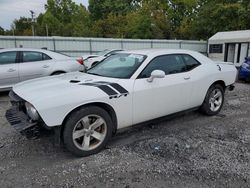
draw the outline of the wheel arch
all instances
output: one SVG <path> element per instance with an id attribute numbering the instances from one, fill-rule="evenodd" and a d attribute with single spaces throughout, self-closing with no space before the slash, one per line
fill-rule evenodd
<path id="1" fill-rule="evenodd" d="M 209 86 L 209 88 L 207 90 L 206 94 L 203 101 L 202 105 L 201 105 L 199 110 L 203 113 L 210 116 L 212 115 L 216 115 L 219 112 L 222 107 L 224 100 L 224 94 L 226 87 L 226 85 L 224 81 L 222 80 L 218 80 L 214 82 Z M 222 103 L 219 109 L 220 110 L 215 111 L 216 112 L 211 112 L 211 110 L 209 109 L 207 109 L 208 102 L 210 93 L 209 94 L 210 88 L 211 90 L 213 86 L 216 86 L 217 84 L 217 88 L 219 85 L 223 91 L 222 92 L 223 97 L 222 99 Z"/>
<path id="2" fill-rule="evenodd" d="M 203 103 L 206 97 L 207 93 L 212 86 L 218 84 L 222 86 L 225 92 L 226 87 L 226 83 L 222 80 L 216 80 L 218 81 L 214 81 L 212 84 L 211 83 L 204 94 L 203 101 Z"/>
<path id="3" fill-rule="evenodd" d="M 218 80 L 214 82 L 210 85 L 209 89 L 212 85 L 216 85 L 217 84 L 222 86 L 225 92 L 226 87 L 226 83 L 222 80 Z"/>
<path id="4" fill-rule="evenodd" d="M 106 103 L 102 102 L 95 102 L 91 103 L 88 103 L 77 107 L 70 111 L 66 116 L 63 121 L 61 129 L 61 135 L 62 135 L 64 128 L 65 124 L 67 120 L 70 116 L 71 114 L 80 109 L 85 107 L 92 106 L 96 106 L 101 108 L 108 112 L 108 113 L 110 116 L 113 123 L 113 134 L 115 134 L 117 130 L 117 117 L 114 109 L 113 108 L 113 107 Z"/>

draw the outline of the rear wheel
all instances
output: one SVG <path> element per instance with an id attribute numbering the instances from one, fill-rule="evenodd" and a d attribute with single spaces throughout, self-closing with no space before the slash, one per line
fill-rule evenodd
<path id="1" fill-rule="evenodd" d="M 90 107 L 86 107 L 79 110 L 71 114 L 65 125 L 63 136 L 65 145 L 67 149 L 75 155 L 80 157 L 86 156 L 97 153 L 103 149 L 106 145 L 109 139 L 112 135 L 112 121 L 108 113 L 104 109 L 97 107 L 94 106 Z"/>
<path id="2" fill-rule="evenodd" d="M 219 113 L 223 105 L 224 101 L 224 89 L 221 85 L 217 84 L 215 84 L 210 87 L 207 93 L 204 101 L 201 107 L 201 112 L 202 112 L 207 115 L 211 115 L 209 116 L 215 115 Z"/>

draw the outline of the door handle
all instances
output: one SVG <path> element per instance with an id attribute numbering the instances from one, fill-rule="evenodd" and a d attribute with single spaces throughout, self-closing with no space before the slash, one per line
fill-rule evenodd
<path id="1" fill-rule="evenodd" d="M 9 71 L 7 72 L 12 72 L 17 71 L 15 69 L 11 68 L 7 70 Z"/>
<path id="2" fill-rule="evenodd" d="M 184 80 L 189 80 L 190 78 L 190 76 L 186 77 L 184 77 Z"/>
<path id="3" fill-rule="evenodd" d="M 50 67 L 48 66 L 50 65 L 44 65 L 41 67 L 46 68 Z"/>

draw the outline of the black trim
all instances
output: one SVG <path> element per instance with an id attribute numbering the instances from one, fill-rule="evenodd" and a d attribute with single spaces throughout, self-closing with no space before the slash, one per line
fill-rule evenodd
<path id="1" fill-rule="evenodd" d="M 77 80 L 70 80 L 70 83 L 79 83 L 81 81 Z"/>
<path id="2" fill-rule="evenodd" d="M 226 42 L 225 47 L 224 60 L 226 63 L 228 59 L 228 52 L 229 44 L 227 43 Z"/>
<path id="3" fill-rule="evenodd" d="M 239 43 L 238 46 L 237 59 L 237 63 L 239 63 L 240 59 L 241 51 L 242 43 Z"/>
<path id="4" fill-rule="evenodd" d="M 21 61 L 21 52 L 20 51 L 16 51 L 16 63 L 20 63 Z"/>
<path id="5" fill-rule="evenodd" d="M 19 62 L 19 63 L 23 63 L 23 51 L 19 51 L 19 59 L 20 57 Z"/>
<path id="6" fill-rule="evenodd" d="M 104 85 L 99 85 L 95 86 L 97 87 L 103 91 L 110 96 L 114 96 L 118 94 L 118 93 L 109 87 L 110 86 Z"/>
<path id="7" fill-rule="evenodd" d="M 111 83 L 110 86 L 111 86 L 121 93 L 121 94 L 125 94 L 129 92 L 128 91 L 120 85 L 116 83 Z"/>

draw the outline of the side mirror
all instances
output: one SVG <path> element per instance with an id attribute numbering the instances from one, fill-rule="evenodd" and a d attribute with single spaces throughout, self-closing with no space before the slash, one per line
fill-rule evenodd
<path id="1" fill-rule="evenodd" d="M 165 76 L 165 72 L 161 70 L 154 70 L 151 74 L 151 76 L 146 80 L 149 82 L 154 82 L 152 81 L 156 78 L 164 78 Z"/>

